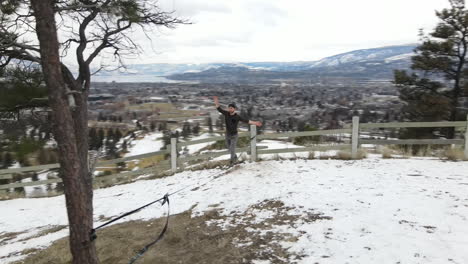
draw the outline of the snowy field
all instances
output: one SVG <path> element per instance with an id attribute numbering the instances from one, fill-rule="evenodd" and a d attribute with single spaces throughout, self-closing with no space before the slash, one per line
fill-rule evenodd
<path id="1" fill-rule="evenodd" d="M 187 146 L 188 152 L 188 154 L 193 154 L 200 151 L 202 149 L 213 144 L 215 142 L 205 142 L 207 143 L 203 143 L 191 145 Z M 201 135 L 196 137 L 191 138 L 189 141 L 193 141 L 203 139 L 220 136 L 220 134 L 214 133 L 205 133 Z"/>
<path id="2" fill-rule="evenodd" d="M 128 149 L 128 153 L 125 154 L 125 157 L 128 157 L 147 153 L 159 151 L 163 146 L 163 142 L 162 140 L 163 134 L 159 132 L 153 133 L 155 132 L 147 134 L 143 139 L 133 141 L 131 146 Z"/>
<path id="3" fill-rule="evenodd" d="M 193 214 L 198 215 L 214 208 L 221 210 L 227 219 L 223 222 L 219 220 L 209 223 L 227 229 L 246 221 L 261 223 L 275 216 L 274 208 L 252 209 L 253 205 L 259 204 L 266 200 L 281 201 L 288 215 L 301 215 L 290 222 L 273 225 L 270 230 L 251 230 L 255 236 L 267 236 L 268 232 L 287 233 L 296 239 L 273 241 L 301 258 L 287 261 L 294 263 L 468 263 L 468 162 L 448 162 L 435 159 L 382 159 L 372 156 L 360 161 L 320 160 L 269 161 L 257 163 L 245 163 L 226 175 L 213 179 L 221 170 L 217 169 L 191 172 L 183 172 L 170 177 L 148 181 L 142 181 L 95 191 L 95 217 L 97 226 L 99 216 L 112 217 L 133 209 L 160 197 L 165 194 L 193 184 L 208 183 L 201 188 L 189 188 L 171 197 L 171 211 L 174 215 L 195 206 Z M 46 247 L 55 240 L 67 235 L 67 229 L 43 236 L 35 237 L 40 232 L 53 226 L 67 224 L 64 196 L 50 198 L 24 199 L 0 201 L 0 263 L 6 263 L 23 258 L 18 252 L 28 248 Z M 129 217 L 124 220 L 149 219 L 163 216 L 166 209 L 152 207 Z M 2 240 L 2 235 L 13 232 L 23 232 L 16 237 Z M 314 221 L 308 221 L 311 212 L 327 217 Z M 252 218 L 233 217 L 247 211 L 251 210 Z M 237 241 L 239 248 L 250 241 Z M 271 263 L 264 260 L 258 260 L 253 263 Z"/>

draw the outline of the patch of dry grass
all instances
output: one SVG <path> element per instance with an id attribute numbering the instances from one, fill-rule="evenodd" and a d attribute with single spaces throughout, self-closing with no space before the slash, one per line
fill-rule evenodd
<path id="1" fill-rule="evenodd" d="M 22 234 L 26 232 L 7 232 L 5 233 L 0 233 L 0 243 L 4 243 L 17 237 L 17 236 Z"/>
<path id="2" fill-rule="evenodd" d="M 126 163 L 126 169 L 131 170 L 133 170 L 135 167 L 144 168 L 150 167 L 156 165 L 160 162 L 165 160 L 165 155 L 158 155 L 154 156 L 140 159 L 137 161 L 130 161 Z"/>
<path id="3" fill-rule="evenodd" d="M 451 161 L 459 161 L 468 160 L 466 157 L 465 159 L 464 151 L 461 149 L 455 148 L 451 148 L 444 151 L 442 158 L 444 158 Z"/>
<path id="4" fill-rule="evenodd" d="M 222 167 L 229 165 L 229 161 L 227 160 L 220 160 L 218 161 L 207 161 L 200 164 L 198 164 L 190 168 L 191 171 L 204 170 L 208 169 L 212 169 Z"/>
<path id="5" fill-rule="evenodd" d="M 331 159 L 336 160 L 353 160 L 353 158 L 351 152 L 347 151 L 340 151 L 335 154 L 337 155 L 330 155 L 326 154 L 324 155 L 320 155 L 318 158 L 321 160 L 327 160 Z M 367 153 L 365 150 L 361 149 L 359 149 L 357 153 L 357 158 L 355 159 L 354 160 L 358 160 L 363 159 L 367 157 Z"/>
<path id="6" fill-rule="evenodd" d="M 340 151 L 336 154 L 335 159 L 344 160 L 351 160 L 353 159 L 352 154 L 351 152 L 345 151 Z M 367 153 L 365 150 L 361 149 L 360 148 L 357 152 L 357 155 L 355 159 L 358 160 L 363 159 L 367 157 Z"/>
<path id="7" fill-rule="evenodd" d="M 8 200 L 21 198 L 25 198 L 25 193 L 23 192 L 0 192 L 0 201 L 4 200 Z"/>
<path id="8" fill-rule="evenodd" d="M 175 110 L 175 106 L 173 104 L 167 103 L 145 103 L 143 104 L 131 105 L 126 108 L 131 111 L 134 110 L 154 110 L 158 109 L 163 112 L 167 112 L 170 111 Z"/>
<path id="9" fill-rule="evenodd" d="M 380 151 L 381 155 L 382 153 L 382 158 L 386 159 L 390 159 L 393 158 L 393 151 L 390 149 L 386 147 L 383 147 Z"/>
<path id="10" fill-rule="evenodd" d="M 254 260 L 264 260 L 273 263 L 286 264 L 292 259 L 302 259 L 301 255 L 295 255 L 282 246 L 279 242 L 284 241 L 292 242 L 297 241 L 297 237 L 289 233 L 268 231 L 274 226 L 283 225 L 291 226 L 297 221 L 309 223 L 320 220 L 327 220 L 332 218 L 313 212 L 297 215 L 290 213 L 292 208 L 288 208 L 280 201 L 267 200 L 250 207 L 246 212 L 228 216 L 222 216 L 219 209 L 214 209 L 200 216 L 192 217 L 191 211 L 171 216 L 168 230 L 164 238 L 150 249 L 138 262 L 150 264 L 189 263 L 250 263 Z M 111 226 L 97 232 L 96 246 L 100 262 L 112 264 L 126 263 L 146 244 L 156 238 L 164 225 L 165 217 L 148 221 L 133 221 Z M 35 252 L 24 260 L 16 263 L 33 264 L 46 264 L 71 263 L 71 258 L 68 247 L 68 237 L 55 242 L 51 247 L 44 250 Z M 255 210 L 268 210 L 272 212 L 273 217 L 257 222 L 255 214 Z M 230 228 L 223 229 L 214 223 L 231 222 Z M 232 219 L 243 220 L 240 222 L 232 225 Z M 219 207 L 219 204 L 211 207 Z"/>
<path id="11" fill-rule="evenodd" d="M 36 238 L 44 236 L 48 234 L 54 233 L 66 228 L 68 227 L 65 225 L 56 225 L 51 227 L 50 227 L 32 236 L 27 237 L 20 240 L 18 241 L 22 242 L 26 241 L 30 239 Z"/>

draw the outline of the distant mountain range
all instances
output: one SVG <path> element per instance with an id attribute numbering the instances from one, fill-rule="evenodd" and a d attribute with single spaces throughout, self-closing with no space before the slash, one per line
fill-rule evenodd
<path id="1" fill-rule="evenodd" d="M 123 78 L 134 75 L 157 76 L 163 76 L 172 80 L 206 82 L 210 83 L 227 82 L 259 82 L 293 80 L 313 80 L 319 78 L 333 78 L 372 79 L 388 80 L 392 79 L 394 69 L 408 69 L 415 49 L 416 45 L 403 45 L 401 46 L 391 46 L 353 51 L 328 57 L 317 61 L 291 62 L 263 62 L 229 63 L 185 64 L 141 64 L 129 65 L 127 72 L 104 72 L 97 76 L 119 76 Z"/>

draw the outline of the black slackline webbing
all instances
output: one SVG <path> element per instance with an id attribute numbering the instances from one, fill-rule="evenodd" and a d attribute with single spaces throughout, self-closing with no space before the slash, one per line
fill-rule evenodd
<path id="1" fill-rule="evenodd" d="M 193 186 L 196 185 L 196 184 L 192 185 L 189 185 L 173 192 L 169 194 L 167 194 L 163 197 L 149 203 L 131 211 L 125 213 L 95 228 L 91 230 L 90 237 L 91 237 L 91 241 L 95 240 L 97 237 L 95 233 L 97 230 L 102 228 L 108 225 L 125 217 L 135 213 L 155 203 L 160 201 L 167 200 L 169 196 L 173 195 Z M 210 180 L 200 185 L 201 186 L 202 186 L 212 181 L 220 176 L 220 175 L 228 173 L 230 169 L 227 170 L 222 172 L 217 175 L 215 174 L 213 179 Z"/>
<path id="2" fill-rule="evenodd" d="M 142 206 L 138 208 L 123 214 L 122 215 L 107 222 L 91 230 L 90 237 L 91 237 L 91 241 L 95 240 L 97 237 L 96 233 L 95 235 L 96 230 L 97 230 L 106 226 L 125 217 L 135 213 L 157 202 L 167 199 L 166 194 L 165 196 L 161 198 Z"/>
<path id="3" fill-rule="evenodd" d="M 162 230 L 158 237 L 154 240 L 143 247 L 129 262 L 129 264 L 133 264 L 134 263 L 152 246 L 161 240 L 166 232 L 168 227 L 169 222 L 170 212 L 169 195 L 167 194 L 162 198 L 164 199 L 162 203 L 163 206 L 166 202 L 167 204 L 167 215 L 165 225 Z"/>
<path id="4" fill-rule="evenodd" d="M 103 224 L 91 230 L 90 235 L 91 242 L 97 238 L 95 231 L 106 226 L 125 217 L 135 213 L 157 202 L 162 201 L 162 205 L 167 204 L 168 208 L 165 226 L 163 228 L 160 234 L 155 240 L 148 244 L 143 248 L 130 260 L 129 264 L 133 263 L 138 259 L 152 246 L 161 240 L 166 232 L 168 227 L 170 214 L 169 201 L 169 196 L 173 195 L 195 185 L 198 185 L 199 187 L 203 186 L 216 179 L 222 175 L 228 173 L 234 168 L 232 167 L 220 173 L 214 175 L 214 177 L 208 181 L 202 184 L 197 184 L 187 186 L 180 189 L 169 194 L 167 194 L 163 197 L 133 210 L 123 214 L 122 215 Z"/>

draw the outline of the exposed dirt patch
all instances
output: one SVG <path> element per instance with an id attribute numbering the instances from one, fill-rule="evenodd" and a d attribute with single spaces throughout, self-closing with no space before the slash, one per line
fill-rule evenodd
<path id="1" fill-rule="evenodd" d="M 168 231 L 163 240 L 154 246 L 140 259 L 137 263 L 211 263 L 250 263 L 254 260 L 268 260 L 272 263 L 292 263 L 303 257 L 300 253 L 290 252 L 282 246 L 281 242 L 296 242 L 301 233 L 294 228 L 299 224 L 331 219 L 318 213 L 285 206 L 281 201 L 268 200 L 250 207 L 244 212 L 233 212 L 226 216 L 222 209 L 213 209 L 200 216 L 192 217 L 192 212 L 188 211 L 171 217 Z M 101 263 L 127 263 L 143 246 L 157 237 L 163 226 L 165 218 L 148 221 L 134 221 L 112 226 L 97 232 L 97 245 L 98 253 Z M 68 237 L 54 243 L 51 247 L 33 254 L 24 260 L 16 263 L 38 264 L 72 263 L 68 248 Z M 288 231 L 278 231 L 278 227 L 287 227 L 280 229 Z"/>
<path id="2" fill-rule="evenodd" d="M 49 234 L 57 232 L 68 227 L 65 225 L 55 225 L 57 226 L 52 226 L 32 236 L 19 240 L 17 241 L 21 242 L 29 240 L 29 239 L 41 237 L 46 235 Z"/>
<path id="3" fill-rule="evenodd" d="M 19 235 L 25 233 L 23 232 L 9 232 L 5 233 L 0 233 L 0 245 L 4 243 L 9 241 L 10 240 L 14 239 Z"/>

